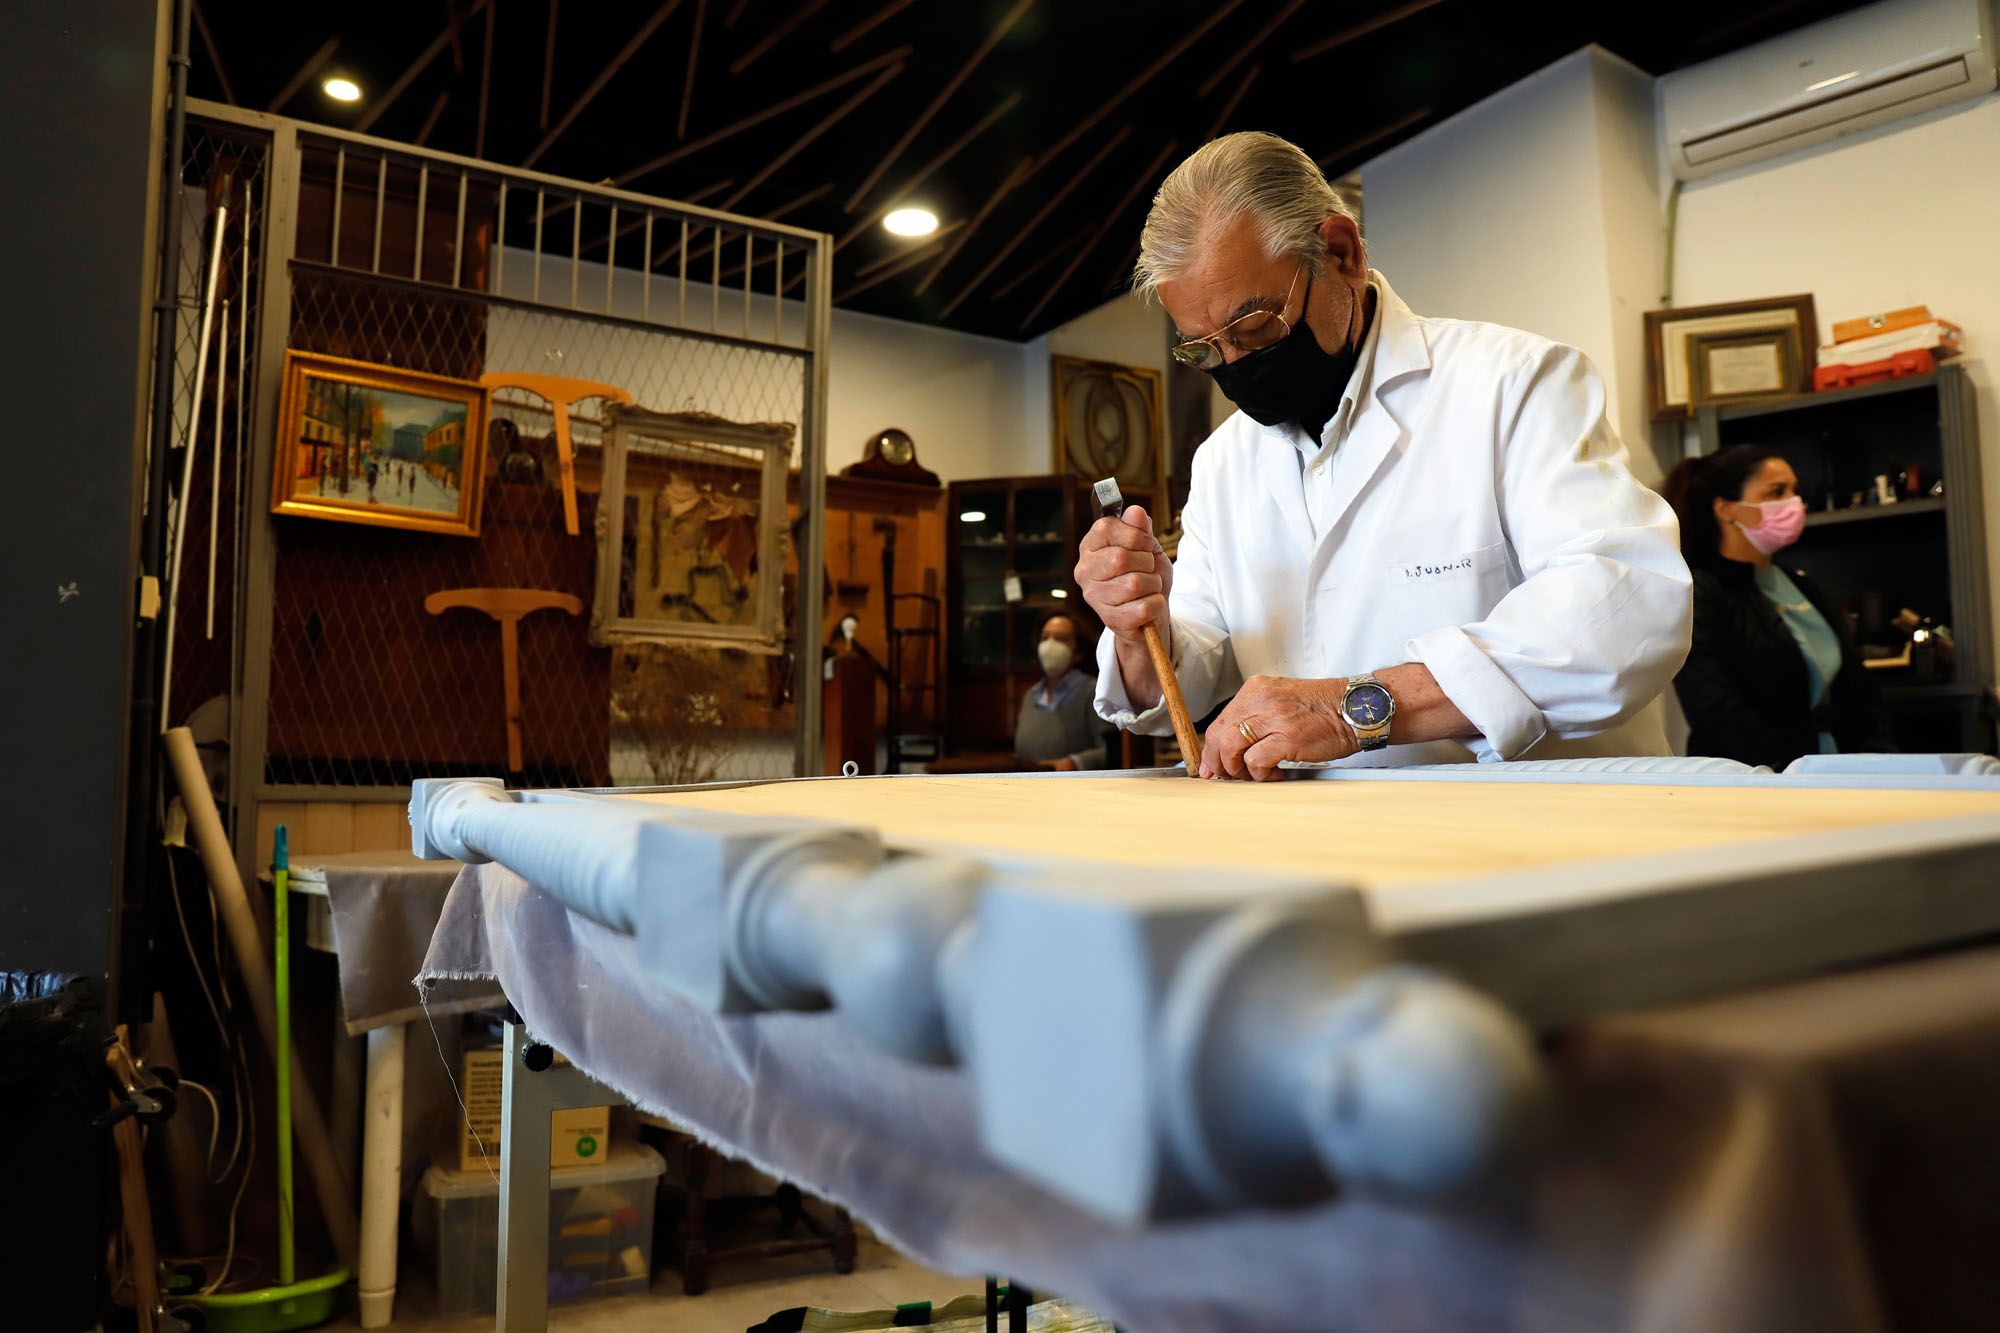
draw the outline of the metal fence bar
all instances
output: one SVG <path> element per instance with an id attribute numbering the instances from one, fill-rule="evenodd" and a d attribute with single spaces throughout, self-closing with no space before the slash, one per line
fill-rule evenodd
<path id="1" fill-rule="evenodd" d="M 799 462 L 800 502 L 804 523 L 799 551 L 811 554 L 815 566 L 825 548 L 825 437 L 828 396 L 828 360 L 823 351 L 830 336 L 832 238 L 822 234 L 813 244 L 806 295 L 808 313 L 807 346 L 822 350 L 809 356 L 806 393 L 802 407 Z M 823 765 L 821 669 L 818 652 L 803 646 L 815 642 L 823 619 L 824 581 L 816 576 L 797 580 L 795 629 L 801 649 L 796 653 L 794 770 L 797 776 L 819 775 Z"/>
<path id="2" fill-rule="evenodd" d="M 743 335 L 746 339 L 750 337 L 750 317 L 752 290 L 752 274 L 754 247 L 754 236 L 746 231 L 745 241 L 743 292 Z"/>
<path id="3" fill-rule="evenodd" d="M 416 206 L 412 279 L 422 280 L 423 247 L 426 218 L 429 165 L 421 165 L 419 169 L 419 186 Z"/>
<path id="4" fill-rule="evenodd" d="M 724 240 L 721 225 L 714 227 L 714 236 L 711 246 L 711 320 L 709 328 L 713 332 L 719 332 L 720 265 Z"/>
<path id="5" fill-rule="evenodd" d="M 679 308 L 678 323 L 684 326 L 687 318 L 686 303 L 687 289 L 688 248 L 690 236 L 689 220 L 684 216 L 681 221 L 681 233 L 678 251 L 679 261 Z"/>
<path id="6" fill-rule="evenodd" d="M 578 307 L 578 286 L 580 275 L 580 246 L 583 203 L 581 195 L 574 197 L 572 251 L 570 273 L 570 288 L 569 307 L 573 310 Z"/>
<path id="7" fill-rule="evenodd" d="M 506 229 L 508 184 L 503 178 L 499 184 L 497 206 L 497 233 L 490 289 L 495 292 L 502 290 L 504 258 L 506 250 Z"/>
<path id="8" fill-rule="evenodd" d="M 301 161 L 296 128 L 284 121 L 273 131 L 269 153 L 259 258 L 256 369 L 252 435 L 247 494 L 238 501 L 245 511 L 245 565 L 236 574 L 241 609 L 241 706 L 232 710 L 229 792 L 237 813 L 234 846 L 239 873 L 250 883 L 256 874 L 257 823 L 254 793 L 263 782 L 268 736 L 272 649 L 274 636 L 275 526 L 268 505 L 248 498 L 271 495 L 274 481 L 273 442 L 277 436 L 284 357 L 288 341 L 293 292 L 290 262 L 295 254 Z"/>
<path id="9" fill-rule="evenodd" d="M 462 171 L 459 175 L 459 181 L 453 249 L 452 285 L 455 290 L 461 286 L 462 261 L 464 245 L 465 217 L 468 187 L 468 178 Z"/>
<path id="10" fill-rule="evenodd" d="M 608 230 L 606 265 L 605 298 L 604 308 L 607 313 L 613 311 L 613 282 L 616 269 L 615 258 L 616 253 L 618 209 L 615 204 L 611 207 Z"/>
<path id="11" fill-rule="evenodd" d="M 337 266 L 339 262 L 339 249 L 346 160 L 346 150 L 343 145 L 336 152 L 330 243 L 329 248 L 329 262 Z M 246 221 L 245 235 L 249 234 Z"/>
<path id="12" fill-rule="evenodd" d="M 373 247 L 371 261 L 371 272 L 380 273 L 381 246 L 386 183 L 387 155 L 378 156 L 378 175 L 375 207 Z"/>
<path id="13" fill-rule="evenodd" d="M 542 245 L 545 191 L 537 189 L 536 198 L 536 209 L 533 266 L 533 281 L 531 287 L 531 299 L 539 304 L 540 298 L 540 278 L 543 249 Z"/>
<path id="14" fill-rule="evenodd" d="M 782 313 L 784 297 L 783 266 L 783 258 L 786 247 L 782 241 L 776 241 L 774 252 L 774 309 L 773 342 L 782 342 Z"/>
<path id="15" fill-rule="evenodd" d="M 650 321 L 650 289 L 652 270 L 654 212 L 649 209 L 646 213 L 642 246 L 642 286 L 641 317 Z"/>

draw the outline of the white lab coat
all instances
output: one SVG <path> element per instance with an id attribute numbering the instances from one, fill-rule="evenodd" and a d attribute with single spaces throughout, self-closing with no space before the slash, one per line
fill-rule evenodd
<path id="1" fill-rule="evenodd" d="M 1195 454 L 1170 598 L 1177 677 L 1197 719 L 1235 692 L 1249 675 L 1327 678 L 1420 661 L 1481 734 L 1466 745 L 1480 760 L 1668 753 L 1658 700 L 1684 660 L 1691 635 L 1690 581 L 1672 508 L 1629 473 L 1626 451 L 1606 420 L 1603 382 L 1582 353 L 1534 335 L 1490 324 L 1417 317 L 1372 270 L 1377 312 L 1344 403 L 1316 445 L 1294 426 L 1266 429 L 1239 412 L 1227 419 Z M 1163 705 L 1134 714 L 1108 634 L 1100 637 L 1097 710 L 1107 721 L 1145 733 L 1170 734 Z M 1345 761 L 1364 765 L 1464 760 L 1466 748 L 1435 743 L 1393 747 Z"/>

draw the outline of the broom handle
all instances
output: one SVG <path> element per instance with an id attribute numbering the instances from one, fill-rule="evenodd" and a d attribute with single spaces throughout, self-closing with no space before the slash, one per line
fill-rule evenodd
<path id="1" fill-rule="evenodd" d="M 276 826 L 273 872 L 274 886 L 274 959 L 277 1050 L 274 1061 L 277 1073 L 277 1163 L 279 1202 L 278 1264 L 280 1285 L 289 1286 L 295 1281 L 293 1153 L 291 1133 L 290 1001 L 289 960 L 289 863 L 286 826 Z"/>

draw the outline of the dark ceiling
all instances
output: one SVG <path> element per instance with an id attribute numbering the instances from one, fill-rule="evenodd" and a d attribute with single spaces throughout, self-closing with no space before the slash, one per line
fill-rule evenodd
<path id="1" fill-rule="evenodd" d="M 1219 131 L 1260 127 L 1300 142 L 1334 177 L 1560 56 L 1594 40 L 1656 75 L 1854 6 L 1854 0 L 1691 0 L 1667 4 L 1505 5 L 1483 0 L 851 0 L 402 0 L 398 3 L 201 0 L 190 87 L 194 94 L 520 166 L 826 230 L 841 241 L 833 288 L 840 307 L 1008 338 L 1029 338 L 1102 302 L 1127 279 L 1147 198 L 1173 162 Z M 946 229 L 929 243 L 895 239 L 875 221 L 900 195 L 936 210 Z M 331 102 L 318 86 L 332 72 L 349 73 L 367 93 L 353 108 Z"/>

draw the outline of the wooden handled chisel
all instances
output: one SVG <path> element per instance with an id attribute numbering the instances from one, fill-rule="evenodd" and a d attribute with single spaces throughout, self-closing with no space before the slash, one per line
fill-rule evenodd
<path id="1" fill-rule="evenodd" d="M 1160 684 L 1177 740 L 1190 776 L 1197 775 L 1201 760 L 1201 745 L 1157 625 L 1149 622 L 1143 628 L 1144 640 Z M 1102 517 L 1119 517 L 1125 506 L 1116 479 L 1107 478 L 1094 484 L 1093 493 Z"/>

